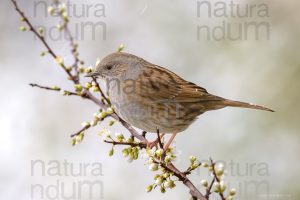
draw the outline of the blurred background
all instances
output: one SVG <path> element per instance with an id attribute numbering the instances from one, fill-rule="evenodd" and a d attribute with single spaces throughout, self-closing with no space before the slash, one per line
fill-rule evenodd
<path id="1" fill-rule="evenodd" d="M 299 140 L 300 64 L 300 50 L 299 1 L 294 0 L 284 1 L 277 0 L 269 1 L 201 1 L 127 1 L 92 1 L 75 0 L 68 3 L 72 31 L 79 45 L 80 57 L 86 61 L 85 66 L 94 66 L 96 60 L 116 50 L 121 43 L 125 44 L 125 51 L 140 56 L 151 62 L 167 68 L 177 73 L 186 79 L 206 88 L 209 92 L 227 98 L 251 102 L 275 109 L 275 113 L 244 109 L 230 108 L 205 113 L 187 130 L 176 137 L 176 144 L 178 158 L 176 163 L 181 169 L 185 169 L 189 162 L 189 155 L 195 155 L 201 160 L 212 158 L 223 162 L 227 168 L 226 180 L 231 187 L 235 187 L 238 192 L 236 199 L 276 199 L 295 200 L 300 198 L 299 186 L 300 170 L 300 161 L 297 157 L 300 150 Z M 110 145 L 104 143 L 97 134 L 102 128 L 107 127 L 108 122 L 90 130 L 81 144 L 74 147 L 70 145 L 70 135 L 80 129 L 82 121 L 91 121 L 93 115 L 98 109 L 94 104 L 75 97 L 65 97 L 56 92 L 31 88 L 28 84 L 32 82 L 52 86 L 57 85 L 67 89 L 73 89 L 62 70 L 58 67 L 50 56 L 40 57 L 40 52 L 45 51 L 44 46 L 30 32 L 20 32 L 21 22 L 10 1 L 1 1 L 0 14 L 1 31 L 0 36 L 0 76 L 1 94 L 0 137 L 0 199 L 78 199 L 71 195 L 79 181 L 100 181 L 102 186 L 99 192 L 93 193 L 93 199 L 189 199 L 188 190 L 179 182 L 176 188 L 162 195 L 158 189 L 148 194 L 144 190 L 153 180 L 154 173 L 149 171 L 142 158 L 132 163 L 128 163 L 121 153 L 121 148 L 117 147 L 112 158 L 108 156 Z M 18 1 L 20 7 L 36 26 L 45 25 L 45 37 L 57 54 L 62 56 L 67 63 L 72 63 L 72 58 L 69 53 L 69 43 L 56 29 L 57 19 L 50 17 L 47 13 L 48 1 L 27 1 Z M 79 176 L 69 175 L 63 172 L 65 161 L 77 171 L 84 165 L 100 164 L 101 172 L 95 177 L 88 168 L 86 173 Z M 194 173 L 191 177 L 195 184 L 200 187 L 200 180 L 207 177 L 207 171 L 201 170 Z M 119 132 L 127 134 L 126 130 L 117 124 L 110 129 L 112 134 Z M 48 170 L 55 166 L 61 167 L 61 175 L 52 175 Z M 32 191 L 32 186 L 38 184 L 43 185 L 44 196 L 37 190 Z M 33 167 L 31 163 L 37 160 L 44 164 L 45 173 L 43 177 L 41 165 Z M 83 194 L 80 199 L 91 199 L 87 194 Z M 55 197 L 58 183 L 60 191 Z M 62 196 L 62 191 L 66 191 L 66 196 Z"/>

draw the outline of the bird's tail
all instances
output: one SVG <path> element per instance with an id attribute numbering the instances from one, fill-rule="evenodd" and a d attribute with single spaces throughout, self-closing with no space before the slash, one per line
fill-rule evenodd
<path id="1" fill-rule="evenodd" d="M 226 100 L 223 100 L 222 104 L 226 106 L 237 107 L 247 108 L 254 109 L 263 110 L 267 111 L 274 112 L 274 110 L 261 106 L 249 103 L 242 102 L 238 101 L 229 100 L 225 99 Z"/>

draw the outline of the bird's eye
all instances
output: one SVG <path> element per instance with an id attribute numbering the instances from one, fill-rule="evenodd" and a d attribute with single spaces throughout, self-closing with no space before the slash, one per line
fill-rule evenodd
<path id="1" fill-rule="evenodd" d="M 109 64 L 106 68 L 107 70 L 111 70 L 112 68 L 111 64 L 110 66 Z"/>

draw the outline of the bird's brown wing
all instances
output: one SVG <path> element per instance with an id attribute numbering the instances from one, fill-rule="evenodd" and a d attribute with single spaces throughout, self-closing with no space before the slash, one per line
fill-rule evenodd
<path id="1" fill-rule="evenodd" d="M 146 97 L 150 97 L 157 101 L 174 101 L 180 103 L 196 102 L 203 101 L 216 100 L 220 100 L 219 97 L 210 94 L 203 88 L 193 83 L 186 81 L 176 74 L 164 68 L 157 66 L 153 67 L 146 67 L 139 77 L 137 83 L 140 89 L 138 93 L 142 96 Z"/>

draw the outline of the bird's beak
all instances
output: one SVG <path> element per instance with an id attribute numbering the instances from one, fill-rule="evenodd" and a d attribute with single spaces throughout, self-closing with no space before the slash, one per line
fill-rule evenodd
<path id="1" fill-rule="evenodd" d="M 86 75 L 84 76 L 87 77 L 98 77 L 100 75 L 99 72 L 92 72 Z"/>

